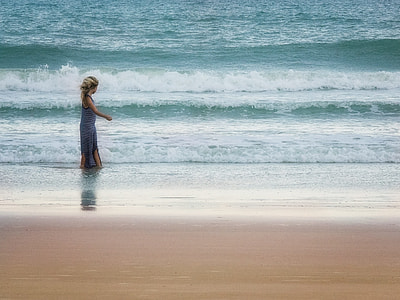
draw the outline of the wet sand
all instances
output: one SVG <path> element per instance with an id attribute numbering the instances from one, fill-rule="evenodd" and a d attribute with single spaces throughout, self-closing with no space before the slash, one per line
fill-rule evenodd
<path id="1" fill-rule="evenodd" d="M 236 219 L 230 220 L 199 218 L 190 220 L 182 218 L 157 218 L 126 216 L 101 216 L 94 215 L 70 216 L 51 216 L 4 215 L 0 217 L 0 299 L 241 299 L 397 299 L 400 292 L 400 226 L 393 222 L 330 222 L 299 220 L 264 220 Z"/>

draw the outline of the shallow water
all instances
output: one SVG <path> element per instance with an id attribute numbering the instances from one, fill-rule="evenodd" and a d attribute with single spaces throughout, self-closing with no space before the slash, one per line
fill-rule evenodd
<path id="1" fill-rule="evenodd" d="M 1 181 L 1 202 L 3 211 L 36 212 L 45 211 L 53 213 L 72 212 L 78 213 L 82 209 L 96 210 L 103 213 L 122 213 L 148 215 L 169 215 L 216 216 L 225 217 L 234 215 L 238 216 L 277 217 L 284 215 L 293 215 L 311 218 L 360 216 L 369 217 L 378 215 L 397 217 L 400 212 L 400 202 L 398 198 L 400 190 L 399 170 L 395 164 L 195 164 L 197 163 L 173 164 L 161 164 L 109 165 L 99 170 L 81 170 L 72 165 L 67 167 L 47 164 L 35 165 L 18 165 L 0 164 L 1 174 L 8 174 Z"/>

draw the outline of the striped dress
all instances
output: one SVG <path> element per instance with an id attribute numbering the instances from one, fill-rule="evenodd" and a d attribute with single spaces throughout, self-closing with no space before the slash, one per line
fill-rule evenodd
<path id="1" fill-rule="evenodd" d="M 95 162 L 93 154 L 94 154 L 95 150 L 98 150 L 97 141 L 97 134 L 95 124 L 96 119 L 96 115 L 90 107 L 86 108 L 82 106 L 80 128 L 81 153 L 85 156 L 85 163 L 84 168 L 91 168 L 96 166 L 96 162 Z M 94 103 L 93 99 L 89 96 L 93 103 Z"/>

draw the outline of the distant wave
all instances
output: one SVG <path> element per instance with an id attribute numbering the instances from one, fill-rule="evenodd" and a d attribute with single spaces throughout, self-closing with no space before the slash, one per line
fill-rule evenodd
<path id="1" fill-rule="evenodd" d="M 351 40 L 338 42 L 331 44 L 324 44 L 329 47 L 336 50 L 349 51 L 354 51 L 355 54 L 362 54 L 367 56 L 371 54 L 376 54 L 385 57 L 390 57 L 398 59 L 392 62 L 398 65 L 400 62 L 400 39 L 375 39 L 367 40 L 363 40 Z"/>
<path id="2" fill-rule="evenodd" d="M 119 92 L 124 91 L 151 92 L 190 92 L 194 93 L 211 92 L 217 93 L 226 92 L 249 92 L 282 91 L 340 90 L 380 90 L 400 88 L 400 72 L 357 72 L 275 70 L 263 71 L 258 70 L 250 71 L 207 71 L 203 70 L 183 71 L 174 71 L 162 69 L 148 68 L 127 70 L 103 69 L 80 70 L 76 67 L 67 65 L 56 71 L 49 70 L 46 66 L 38 69 L 0 69 L 0 91 L 30 91 L 45 92 L 58 91 L 73 92 L 79 89 L 82 78 L 90 74 L 97 76 L 101 82 L 102 90 Z"/>
<path id="3" fill-rule="evenodd" d="M 234 68 L 254 68 L 258 67 L 269 68 L 308 69 L 321 68 L 333 70 L 377 70 L 396 71 L 400 70 L 400 39 L 361 39 L 359 40 L 343 40 L 328 42 L 293 41 L 292 43 L 271 41 L 266 43 L 239 43 L 222 45 L 207 44 L 204 49 L 195 51 L 178 43 L 170 45 L 152 45 L 142 46 L 134 45 L 123 47 L 118 43 L 113 45 L 105 40 L 103 44 L 94 46 L 68 43 L 55 45 L 51 44 L 8 44 L 0 43 L 0 67 L 5 68 L 18 68 L 25 69 L 48 65 L 53 70 L 68 62 L 78 66 L 104 66 L 121 69 L 138 67 L 149 68 L 167 67 L 178 68 L 189 68 L 194 69 L 203 67 L 210 70 L 224 69 L 224 65 Z"/>
<path id="4" fill-rule="evenodd" d="M 239 103 L 237 104 L 224 102 L 214 103 L 198 103 L 191 101 L 155 101 L 151 103 L 128 103 L 108 101 L 101 103 L 101 107 L 111 111 L 114 117 L 127 118 L 137 118 L 164 119 L 181 117 L 190 118 L 202 117 L 211 118 L 228 118 L 237 119 L 244 118 L 249 119 L 282 117 L 290 117 L 315 118 L 322 117 L 327 118 L 352 116 L 353 117 L 377 116 L 382 117 L 400 117 L 400 102 L 390 102 L 392 103 L 374 101 L 370 102 L 321 101 L 299 102 L 254 103 L 254 104 Z M 62 117 L 67 115 L 71 116 L 80 117 L 80 106 L 79 101 L 75 101 L 74 105 L 68 103 L 46 101 L 42 103 L 29 102 L 11 103 L 0 103 L 1 115 L 4 117 L 26 117 L 30 118 L 53 117 L 53 118 Z"/>

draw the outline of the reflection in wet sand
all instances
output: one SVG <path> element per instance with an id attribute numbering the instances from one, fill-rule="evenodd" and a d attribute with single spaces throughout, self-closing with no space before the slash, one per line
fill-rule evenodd
<path id="1" fill-rule="evenodd" d="M 82 171 L 81 182 L 81 209 L 84 210 L 93 211 L 91 210 L 96 210 L 96 198 L 97 200 L 96 191 L 96 185 L 98 176 L 100 172 L 100 169 L 96 168 L 92 168 L 94 169 L 83 169 Z"/>

